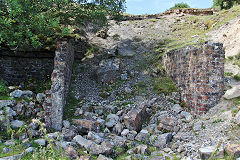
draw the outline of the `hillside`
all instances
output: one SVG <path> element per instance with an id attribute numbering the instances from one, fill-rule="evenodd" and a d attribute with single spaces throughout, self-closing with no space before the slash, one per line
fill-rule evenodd
<path id="1" fill-rule="evenodd" d="M 240 129 L 238 125 L 240 121 L 239 104 L 239 84 L 240 23 L 240 5 L 231 9 L 207 14 L 191 15 L 196 14 L 197 10 L 193 12 L 175 11 L 160 15 L 148 15 L 143 17 L 127 18 L 120 22 L 110 21 L 108 29 L 103 29 L 96 34 L 92 32 L 90 27 L 86 28 L 88 41 L 91 47 L 85 54 L 83 59 L 74 61 L 70 89 L 63 117 L 63 128 L 61 132 L 50 132 L 46 133 L 44 121 L 44 105 L 49 102 L 48 94 L 39 93 L 46 89 L 37 92 L 25 91 L 29 88 L 20 85 L 6 89 L 10 96 L 1 97 L 0 106 L 0 123 L 6 122 L 5 127 L 19 128 L 20 134 L 17 129 L 10 129 L 9 133 L 1 132 L 0 137 L 0 160 L 11 159 L 31 159 L 33 154 L 36 159 L 45 159 L 42 157 L 52 156 L 56 159 L 64 158 L 69 159 L 91 159 L 106 160 L 115 159 L 119 160 L 128 159 L 148 159 L 152 160 L 167 159 L 193 160 L 198 159 L 235 159 L 239 157 L 240 148 L 239 139 Z M 167 73 L 162 62 L 163 56 L 171 51 L 180 49 L 187 50 L 193 46 L 195 50 L 208 45 L 208 41 L 222 42 L 225 49 L 225 88 L 227 92 L 217 105 L 213 107 L 205 114 L 197 115 L 181 101 L 181 91 Z M 3 118 L 9 116 L 9 121 Z M 48 147 L 46 150 L 41 147 Z"/>

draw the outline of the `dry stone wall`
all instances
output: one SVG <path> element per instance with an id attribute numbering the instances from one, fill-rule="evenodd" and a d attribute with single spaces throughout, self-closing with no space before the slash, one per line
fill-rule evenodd
<path id="1" fill-rule="evenodd" d="M 17 84 L 25 81 L 29 79 L 29 78 L 33 78 L 39 80 L 44 79 L 49 76 L 49 78 L 51 74 L 53 69 L 53 61 L 54 53 L 52 52 L 15 52 L 7 50 L 2 49 L 1 51 L 0 49 L 0 79 L 4 80 L 10 84 Z"/>
<path id="2" fill-rule="evenodd" d="M 181 92 L 181 97 L 182 101 L 198 115 L 204 113 L 217 104 L 224 92 L 224 63 L 225 53 L 222 44 L 218 43 L 209 42 L 198 48 L 192 47 L 188 47 L 183 49 L 175 50 L 168 52 L 163 58 L 163 62 L 167 72 L 170 77 L 175 81 Z"/>

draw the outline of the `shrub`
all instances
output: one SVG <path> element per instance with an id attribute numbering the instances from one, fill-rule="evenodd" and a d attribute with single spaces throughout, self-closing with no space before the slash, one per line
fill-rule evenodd
<path id="1" fill-rule="evenodd" d="M 174 5 L 175 6 L 169 9 L 175 9 L 186 8 L 190 8 L 190 6 L 186 3 L 185 3 L 181 2 L 183 3 L 178 3 Z"/>
<path id="2" fill-rule="evenodd" d="M 231 9 L 229 8 L 233 7 L 233 5 L 238 4 L 240 4 L 240 0 L 213 0 L 214 4 L 213 3 L 213 8 L 222 9 Z"/>
<path id="3" fill-rule="evenodd" d="M 76 0 L 30 0 L 4 0 L 4 4 L 0 2 L 0 24 L 1 28 L 0 33 L 0 46 L 4 46 L 8 47 L 13 50 L 26 50 L 30 48 L 40 49 L 44 47 L 45 49 L 46 42 L 49 41 L 52 43 L 60 38 L 65 37 L 69 38 L 74 36 L 79 37 L 76 33 L 80 33 L 81 26 L 87 22 L 97 24 L 97 26 L 102 26 L 107 25 L 107 15 L 117 18 L 120 16 L 120 12 L 124 11 L 125 5 L 125 0 L 105 0 L 101 1 L 97 0 L 90 1 Z"/>
<path id="4" fill-rule="evenodd" d="M 0 95 L 4 95 L 8 94 L 9 90 L 7 86 L 5 84 L 3 80 L 0 80 Z"/>

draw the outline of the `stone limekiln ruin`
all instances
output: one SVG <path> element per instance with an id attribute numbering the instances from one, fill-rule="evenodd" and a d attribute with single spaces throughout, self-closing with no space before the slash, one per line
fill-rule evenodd
<path id="1" fill-rule="evenodd" d="M 209 42 L 199 48 L 192 47 L 188 47 L 181 49 L 177 50 L 173 50 L 164 55 L 163 62 L 165 67 L 168 74 L 175 82 L 179 88 L 181 93 L 181 98 L 185 105 L 193 110 L 195 114 L 200 114 L 204 113 L 217 104 L 220 99 L 224 93 L 224 65 L 225 53 L 222 44 L 218 43 Z"/>
<path id="2" fill-rule="evenodd" d="M 189 47 L 177 50 L 173 50 L 164 55 L 163 62 L 166 68 L 168 74 L 177 84 L 181 92 L 182 101 L 186 104 L 187 107 L 192 108 L 195 114 L 200 114 L 204 113 L 217 104 L 224 92 L 224 61 L 225 55 L 223 45 L 218 43 L 207 43 L 199 48 Z M 54 54 L 46 54 L 29 54 L 30 58 L 24 54 L 10 54 L 5 51 L 1 51 L 0 58 L 1 65 L 0 66 L 0 74 L 3 79 L 11 83 L 20 82 L 25 80 L 30 77 L 42 78 L 40 76 L 45 76 L 51 73 L 52 86 L 50 91 L 47 91 L 47 98 L 43 105 L 45 112 L 46 125 L 60 131 L 62 127 L 63 108 L 65 107 L 67 95 L 69 89 L 73 63 L 74 59 L 74 50 L 71 44 L 72 43 L 62 42 L 57 45 L 57 49 L 55 53 L 55 57 L 53 60 Z M 45 74 L 40 74 L 43 69 Z"/>

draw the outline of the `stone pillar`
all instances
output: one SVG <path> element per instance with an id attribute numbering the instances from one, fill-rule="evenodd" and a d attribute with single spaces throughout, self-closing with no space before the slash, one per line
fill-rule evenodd
<path id="1" fill-rule="evenodd" d="M 198 48 L 194 47 L 188 47 L 181 49 L 177 50 L 173 50 L 167 53 L 163 58 L 163 63 L 169 76 L 173 79 L 179 88 L 181 93 L 181 99 L 185 104 L 189 108 L 194 111 L 194 113 L 198 115 L 207 112 L 210 108 L 215 106 L 218 102 L 224 93 L 224 65 L 225 53 L 222 44 L 210 42 L 203 45 Z"/>
<path id="2" fill-rule="evenodd" d="M 72 44 L 69 42 L 63 41 L 65 42 L 62 42 L 58 43 L 57 48 L 55 53 L 54 64 L 54 69 L 52 73 L 51 80 L 52 81 L 51 92 L 52 103 L 51 110 L 51 127 L 57 131 L 61 131 L 62 129 L 63 114 L 63 110 L 66 104 L 66 101 L 69 89 L 72 71 L 72 67 L 74 60 L 74 50 Z"/>

